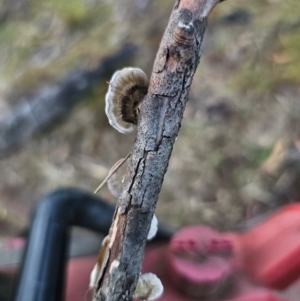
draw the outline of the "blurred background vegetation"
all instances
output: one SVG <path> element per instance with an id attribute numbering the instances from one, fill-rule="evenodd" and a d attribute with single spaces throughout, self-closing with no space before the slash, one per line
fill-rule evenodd
<path id="1" fill-rule="evenodd" d="M 175 0 L 73 0 L 66 2 L 55 0 L 0 0 L 0 206 L 0 219 L 1 237 L 16 234 L 28 224 L 31 210 L 40 196 L 60 187 L 75 186 L 92 192 L 105 177 L 111 166 L 130 151 L 135 135 L 122 135 L 109 126 L 104 111 L 104 99 L 107 88 L 106 82 L 114 71 L 129 65 L 140 67 L 150 76 L 158 46 Z M 203 55 L 192 85 L 179 137 L 176 142 L 157 208 L 157 215 L 160 221 L 175 227 L 198 223 L 208 224 L 223 230 L 234 229 L 242 222 L 284 204 L 300 199 L 300 122 L 300 14 L 300 2 L 296 0 L 229 0 L 217 6 L 210 17 L 204 43 Z M 100 195 L 114 204 L 116 199 L 105 186 Z"/>

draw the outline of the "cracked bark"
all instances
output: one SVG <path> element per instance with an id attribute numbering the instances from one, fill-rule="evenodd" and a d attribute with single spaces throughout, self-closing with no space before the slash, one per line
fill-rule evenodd
<path id="1" fill-rule="evenodd" d="M 110 230 L 109 245 L 107 249 L 108 257 L 104 271 L 99 280 L 94 295 L 94 299 L 103 301 L 132 300 L 134 292 L 140 273 L 141 264 L 146 240 L 164 177 L 175 141 L 181 125 L 184 109 L 188 99 L 188 94 L 192 80 L 201 56 L 201 47 L 209 13 L 220 0 L 177 0 L 172 13 L 157 54 L 150 82 L 148 93 L 142 105 L 137 134 L 125 179 L 123 190 L 118 202 L 112 226 Z M 111 269 L 112 262 L 118 261 L 119 265 Z"/>

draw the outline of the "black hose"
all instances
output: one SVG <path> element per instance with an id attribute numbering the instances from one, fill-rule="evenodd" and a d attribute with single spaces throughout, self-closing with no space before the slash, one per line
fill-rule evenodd
<path id="1" fill-rule="evenodd" d="M 104 233 L 108 233 L 109 227 L 113 216 L 114 208 L 93 195 L 76 189 L 63 189 L 50 194 L 44 198 L 37 208 L 32 222 L 17 288 L 15 297 L 15 301 L 62 301 L 63 299 L 65 272 L 65 262 L 69 237 L 70 226 L 79 226 Z"/>

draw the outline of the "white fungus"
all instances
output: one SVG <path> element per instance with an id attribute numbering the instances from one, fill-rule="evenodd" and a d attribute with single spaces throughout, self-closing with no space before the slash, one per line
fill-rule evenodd
<path id="1" fill-rule="evenodd" d="M 110 275 L 112 273 L 113 269 L 114 269 L 118 267 L 120 263 L 119 260 L 115 260 L 117 259 L 113 260 L 112 264 L 111 262 L 110 271 Z"/>
<path id="2" fill-rule="evenodd" d="M 138 298 L 142 300 L 147 300 L 149 301 L 154 300 L 158 298 L 162 295 L 163 291 L 163 286 L 160 279 L 154 274 L 152 273 L 148 273 L 140 276 L 134 295 L 134 298 Z"/>
<path id="3" fill-rule="evenodd" d="M 157 232 L 158 228 L 158 221 L 156 216 L 154 215 L 153 214 L 153 218 L 151 222 L 150 228 L 148 233 L 147 240 L 150 240 L 154 238 Z"/>
<path id="4" fill-rule="evenodd" d="M 89 289 L 90 288 L 94 288 L 96 286 L 98 278 L 99 278 L 100 269 L 97 263 L 96 263 L 90 275 Z"/>
<path id="5" fill-rule="evenodd" d="M 181 20 L 178 25 L 178 27 L 183 28 L 187 30 L 189 30 L 194 27 L 193 23 L 191 22 L 187 24 L 182 22 Z"/>
<path id="6" fill-rule="evenodd" d="M 108 248 L 109 240 L 109 236 L 107 236 L 103 239 L 102 244 L 102 245 L 98 255 L 97 262 L 94 267 L 90 275 L 90 279 L 89 288 L 94 288 L 96 285 L 98 281 L 103 274 L 104 268 L 106 267 L 109 257 L 109 252 Z"/>

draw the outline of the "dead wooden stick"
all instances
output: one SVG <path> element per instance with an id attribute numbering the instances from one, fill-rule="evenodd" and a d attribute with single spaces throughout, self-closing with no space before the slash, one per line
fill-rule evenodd
<path id="1" fill-rule="evenodd" d="M 184 110 L 188 97 L 189 90 L 201 55 L 201 47 L 205 30 L 207 26 L 207 17 L 216 4 L 223 1 L 217 0 L 177 0 L 157 54 L 150 82 L 148 93 L 142 105 L 136 140 L 133 149 L 126 175 L 122 193 L 118 201 L 112 226 L 110 230 L 105 266 L 95 289 L 94 300 L 108 301 L 127 300 L 132 300 L 136 285 L 139 278 L 145 243 L 158 198 L 174 144 L 180 128 Z"/>

